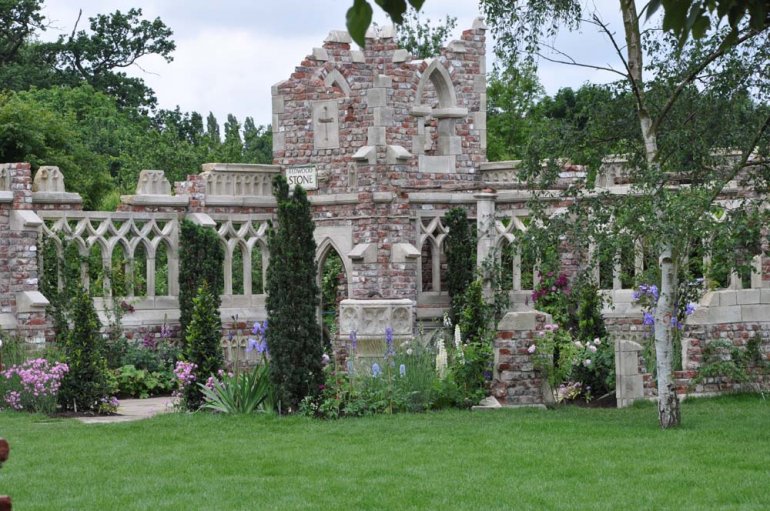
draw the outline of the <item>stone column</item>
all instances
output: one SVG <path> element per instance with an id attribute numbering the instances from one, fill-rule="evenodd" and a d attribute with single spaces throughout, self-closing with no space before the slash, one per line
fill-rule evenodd
<path id="1" fill-rule="evenodd" d="M 643 398 L 643 377 L 640 371 L 639 364 L 639 355 L 642 349 L 641 345 L 635 342 L 626 340 L 616 340 L 615 345 L 616 389 L 617 408 L 621 408 L 629 406 L 636 400 Z"/>
<path id="2" fill-rule="evenodd" d="M 8 261 L 10 305 L 15 314 L 16 332 L 28 341 L 43 344 L 45 339 L 47 324 L 45 309 L 50 303 L 38 290 L 38 268 L 37 251 L 38 233 L 44 222 L 33 210 L 31 169 L 29 163 L 15 163 L 7 166 L 12 196 L 10 215 L 10 230 L 8 238 Z"/>
<path id="3" fill-rule="evenodd" d="M 496 190 L 489 188 L 485 188 L 481 192 L 474 194 L 477 204 L 477 230 L 478 234 L 477 245 L 477 264 L 481 269 L 483 264 L 493 252 L 495 244 L 495 201 L 497 197 Z M 492 294 L 491 285 L 489 277 L 485 274 L 484 279 L 484 288 L 485 296 L 489 298 Z"/>

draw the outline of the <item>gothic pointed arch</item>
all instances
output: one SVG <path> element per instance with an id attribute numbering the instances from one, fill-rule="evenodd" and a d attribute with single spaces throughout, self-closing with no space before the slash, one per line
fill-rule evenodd
<path id="1" fill-rule="evenodd" d="M 417 87 L 415 105 L 421 105 L 424 98 L 425 89 L 428 82 L 432 84 L 436 92 L 438 103 L 438 108 L 443 109 L 457 106 L 456 94 L 451 77 L 447 69 L 442 65 L 438 59 L 433 59 L 422 74 Z"/>

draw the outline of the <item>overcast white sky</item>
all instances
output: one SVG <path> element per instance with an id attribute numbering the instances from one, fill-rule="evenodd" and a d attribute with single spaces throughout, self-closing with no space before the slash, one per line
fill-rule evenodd
<path id="1" fill-rule="evenodd" d="M 228 113 L 234 113 L 241 123 L 246 116 L 252 116 L 257 124 L 268 124 L 271 119 L 270 86 L 287 78 L 304 57 L 320 46 L 331 29 L 344 29 L 345 13 L 353 0 L 46 0 L 44 13 L 53 25 L 45 35 L 46 39 L 71 32 L 80 8 L 84 12 L 79 28 L 88 28 L 87 17 L 133 7 L 142 8 L 145 19 L 159 17 L 173 30 L 176 49 L 173 62 L 167 63 L 160 58 L 146 57 L 127 73 L 141 77 L 156 91 L 160 107 L 171 109 L 179 105 L 183 111 L 197 111 L 205 116 L 211 110 L 222 124 Z M 605 41 L 591 28 L 582 33 L 560 35 L 556 44 L 578 60 L 600 65 L 615 63 L 613 55 L 607 51 Z M 591 70 L 540 62 L 540 80 L 550 94 L 565 86 L 578 87 L 586 81 L 607 82 L 612 75 Z M 432 0 L 425 3 L 422 16 L 435 20 L 449 15 L 458 18 L 455 38 L 480 15 L 477 0 Z M 617 30 L 621 29 L 616 0 L 593 0 L 606 14 L 606 18 Z M 385 24 L 386 18 L 375 9 L 375 21 Z M 491 56 L 492 42 L 487 41 Z"/>

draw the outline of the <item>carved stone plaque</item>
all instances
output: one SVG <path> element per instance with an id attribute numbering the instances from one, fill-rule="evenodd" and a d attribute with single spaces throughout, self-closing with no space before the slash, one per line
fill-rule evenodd
<path id="1" fill-rule="evenodd" d="M 334 100 L 314 102 L 312 106 L 312 115 L 314 138 L 314 149 L 332 149 L 339 148 L 339 115 L 337 101 Z"/>

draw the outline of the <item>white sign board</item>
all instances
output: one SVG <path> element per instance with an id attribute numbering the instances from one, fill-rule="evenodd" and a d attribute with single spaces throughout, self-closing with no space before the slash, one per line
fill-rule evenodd
<path id="1" fill-rule="evenodd" d="M 301 185 L 304 190 L 318 190 L 317 173 L 316 168 L 313 164 L 309 166 L 287 167 L 286 170 L 286 178 L 291 190 L 297 185 Z"/>

